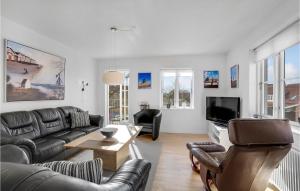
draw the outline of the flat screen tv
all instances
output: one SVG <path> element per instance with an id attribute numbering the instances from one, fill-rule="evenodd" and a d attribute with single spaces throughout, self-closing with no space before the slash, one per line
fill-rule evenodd
<path id="1" fill-rule="evenodd" d="M 222 124 L 226 126 L 231 119 L 238 118 L 240 117 L 240 98 L 238 97 L 206 97 L 206 119 L 218 123 Z"/>

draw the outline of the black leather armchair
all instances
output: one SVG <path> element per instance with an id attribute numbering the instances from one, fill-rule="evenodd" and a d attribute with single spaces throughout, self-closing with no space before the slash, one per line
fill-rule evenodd
<path id="1" fill-rule="evenodd" d="M 160 110 L 154 109 L 144 109 L 134 115 L 134 121 L 135 125 L 142 126 L 143 126 L 143 129 L 140 131 L 143 133 L 151 133 L 152 135 L 152 139 L 155 140 L 158 138 L 159 134 L 161 121 L 162 117 L 162 113 Z"/>
<path id="2" fill-rule="evenodd" d="M 76 178 L 63 175 L 59 173 L 52 171 L 48 168 L 41 167 L 30 165 L 25 153 L 23 149 L 15 145 L 4 145 L 0 147 L 0 152 L 2 153 L 0 165 L 1 167 L 1 186 L 0 190 L 11 191 L 53 191 L 84 191 L 82 190 L 91 191 L 144 191 L 147 183 L 148 177 L 151 167 L 151 163 L 141 159 L 131 160 L 126 162 L 110 177 L 103 177 L 103 181 L 100 185 Z"/>

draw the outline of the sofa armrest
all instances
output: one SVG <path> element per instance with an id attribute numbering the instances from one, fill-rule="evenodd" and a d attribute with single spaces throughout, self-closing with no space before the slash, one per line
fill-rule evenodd
<path id="1" fill-rule="evenodd" d="M 162 112 L 160 112 L 153 117 L 153 133 L 152 131 L 153 135 L 153 140 L 157 139 L 159 135 L 160 130 L 160 126 L 162 117 Z"/>
<path id="2" fill-rule="evenodd" d="M 28 155 L 24 150 L 25 149 L 20 148 L 19 146 L 10 144 L 5 144 L 7 145 L 2 145 L 0 148 L 1 158 L 1 162 L 7 162 L 16 163 L 25 164 L 29 164 L 30 162 Z"/>
<path id="3" fill-rule="evenodd" d="M 144 190 L 147 183 L 147 182 L 151 167 L 151 163 L 142 159 L 134 159 L 136 160 L 131 160 L 124 163 L 116 173 L 109 179 L 105 185 L 114 184 L 125 184 L 131 187 L 130 191 L 137 191 Z"/>
<path id="4" fill-rule="evenodd" d="M 36 147 L 35 143 L 31 140 L 26 138 L 16 137 L 12 137 L 2 136 L 1 139 L 0 143 L 1 145 L 5 145 L 10 144 L 15 145 L 21 148 L 25 151 L 28 156 L 29 160 L 31 161 L 33 160 L 33 156 L 35 156 L 36 152 Z"/>
<path id="5" fill-rule="evenodd" d="M 89 115 L 89 117 L 91 125 L 96 126 L 98 126 L 100 128 L 104 127 L 103 126 L 104 119 L 103 116 L 99 115 Z"/>
<path id="6" fill-rule="evenodd" d="M 201 149 L 193 148 L 191 151 L 194 157 L 203 165 L 208 169 L 215 173 L 220 173 L 222 169 L 221 168 L 221 163 L 217 160 L 212 157 L 207 153 Z"/>

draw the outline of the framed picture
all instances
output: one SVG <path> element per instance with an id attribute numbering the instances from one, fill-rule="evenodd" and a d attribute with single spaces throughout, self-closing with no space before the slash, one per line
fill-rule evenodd
<path id="1" fill-rule="evenodd" d="M 231 88 L 236 88 L 238 87 L 239 73 L 239 65 L 235 65 L 230 68 L 231 84 Z"/>
<path id="2" fill-rule="evenodd" d="M 138 73 L 138 89 L 150 89 L 151 87 L 151 73 Z"/>
<path id="3" fill-rule="evenodd" d="M 65 63 L 66 59 L 59 56 L 54 55 L 10 40 L 5 40 L 5 52 L 6 56 L 5 60 L 6 88 L 6 102 L 23 101 L 54 100 L 64 100 L 65 94 Z"/>
<path id="4" fill-rule="evenodd" d="M 219 86 L 219 71 L 215 70 L 216 71 L 204 71 L 204 88 L 218 88 Z"/>

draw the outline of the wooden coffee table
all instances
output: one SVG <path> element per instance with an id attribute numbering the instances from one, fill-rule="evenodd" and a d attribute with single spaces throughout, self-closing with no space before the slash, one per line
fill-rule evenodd
<path id="1" fill-rule="evenodd" d="M 77 148 L 87 150 L 93 150 L 94 158 L 101 158 L 103 162 L 103 168 L 109 170 L 115 171 L 128 159 L 129 155 L 129 145 L 136 136 L 138 135 L 142 128 L 141 126 L 137 126 L 115 125 L 109 125 L 105 127 L 110 127 L 117 128 L 118 130 L 115 135 L 111 138 L 105 138 L 99 130 L 88 134 L 64 145 L 67 148 Z"/>

